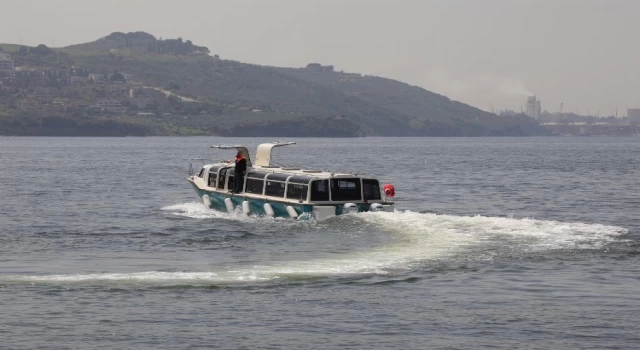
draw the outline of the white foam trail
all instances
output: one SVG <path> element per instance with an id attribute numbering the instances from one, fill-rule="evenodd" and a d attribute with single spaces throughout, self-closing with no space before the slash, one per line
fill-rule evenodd
<path id="1" fill-rule="evenodd" d="M 451 237 L 456 236 L 460 242 L 466 238 L 467 242 L 476 245 L 484 245 L 493 243 L 512 244 L 529 251 L 572 248 L 577 249 L 599 248 L 623 235 L 628 233 L 627 229 L 619 227 L 606 225 L 537 220 L 528 218 L 522 219 L 475 216 L 460 216 L 425 214 L 407 211 L 402 213 L 375 213 L 372 219 L 376 220 L 390 229 L 404 232 L 407 238 L 415 240 L 417 244 L 426 243 L 425 239 L 435 236 Z"/>
<path id="2" fill-rule="evenodd" d="M 171 272 L 149 271 L 148 272 L 128 273 L 107 273 L 85 274 L 67 274 L 40 276 L 27 276 L 21 275 L 7 276 L 1 279 L 7 282 L 17 282 L 19 281 L 31 283 L 86 283 L 90 282 L 108 284 L 115 281 L 119 284 L 147 284 L 160 285 L 165 284 L 174 285 L 183 283 L 188 284 L 211 284 L 216 282 L 251 281 L 256 281 L 261 279 L 250 273 L 246 275 L 237 275 L 232 278 L 213 272 Z"/>
<path id="3" fill-rule="evenodd" d="M 184 203 L 162 207 L 161 210 L 166 211 L 174 215 L 181 216 L 198 219 L 217 218 L 225 216 L 223 212 L 207 208 L 201 203 L 194 202 L 192 203 Z"/>
<path id="4" fill-rule="evenodd" d="M 267 222 L 276 222 L 280 224 L 285 223 L 287 224 L 305 222 L 303 221 L 296 221 L 288 218 L 274 217 L 252 215 L 247 217 L 239 207 L 232 213 L 225 212 L 205 207 L 202 203 L 195 202 L 184 203 L 162 207 L 160 210 L 165 211 L 172 215 L 187 217 L 197 219 L 216 219 L 236 220 L 248 222 L 255 221 L 264 223 Z"/>
<path id="5" fill-rule="evenodd" d="M 384 274 L 393 269 L 411 268 L 413 264 L 427 261 L 452 259 L 456 254 L 464 253 L 478 260 L 485 258 L 480 252 L 487 248 L 500 248 L 516 254 L 529 252 L 562 249 L 598 249 L 627 233 L 626 229 L 607 225 L 490 217 L 466 217 L 408 212 L 389 213 L 365 213 L 354 216 L 338 217 L 332 224 L 340 224 L 348 220 L 361 220 L 361 224 L 373 225 L 393 235 L 396 239 L 392 244 L 373 248 L 366 251 L 356 251 L 334 258 L 277 263 L 259 266 L 245 266 L 217 271 L 197 272 L 159 272 L 80 274 L 37 276 L 27 275 L 0 276 L 0 282 L 11 283 L 87 283 L 110 284 L 191 285 L 213 285 L 270 281 L 289 278 L 306 278 L 376 274 Z M 181 212 L 194 218 L 228 216 L 234 215 L 216 212 L 196 203 L 166 207 L 162 210 Z"/>

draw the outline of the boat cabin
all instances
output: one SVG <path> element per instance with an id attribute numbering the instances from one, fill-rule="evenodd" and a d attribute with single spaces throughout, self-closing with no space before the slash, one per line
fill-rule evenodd
<path id="1" fill-rule="evenodd" d="M 243 191 L 237 195 L 268 197 L 275 199 L 308 203 L 325 202 L 363 202 L 382 201 L 381 187 L 377 179 L 351 174 L 337 174 L 328 172 L 311 170 L 287 170 L 287 168 L 270 168 L 252 167 L 247 170 L 244 181 Z M 235 185 L 234 166 L 225 163 L 204 165 L 197 176 L 196 182 L 203 185 L 204 189 L 211 191 L 229 192 Z"/>

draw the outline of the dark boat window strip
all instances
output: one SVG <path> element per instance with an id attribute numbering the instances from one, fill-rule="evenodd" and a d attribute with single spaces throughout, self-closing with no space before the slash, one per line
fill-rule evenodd
<path id="1" fill-rule="evenodd" d="M 285 188 L 286 184 L 283 182 L 273 181 L 266 181 L 265 190 L 265 195 L 268 196 L 280 197 L 284 197 L 285 193 Z"/>
<path id="2" fill-rule="evenodd" d="M 377 180 L 371 179 L 362 179 L 364 200 L 380 200 L 381 198 L 381 193 L 379 183 Z"/>
<path id="3" fill-rule="evenodd" d="M 220 175 L 218 179 L 218 188 L 220 189 L 224 189 L 225 181 L 228 175 L 229 177 L 229 175 L 233 176 L 233 168 L 224 168 L 220 171 Z M 232 188 L 234 187 L 229 187 Z"/>
<path id="4" fill-rule="evenodd" d="M 329 201 L 330 197 L 329 196 L 329 189 L 328 180 L 316 180 L 311 183 L 311 201 Z"/>
<path id="5" fill-rule="evenodd" d="M 295 184 L 289 183 L 287 186 L 287 199 L 306 200 L 307 198 L 308 191 L 308 187 L 307 185 L 299 184 Z"/>
<path id="6" fill-rule="evenodd" d="M 250 172 L 245 176 L 248 178 L 260 179 L 264 179 L 266 177 L 267 173 L 257 172 Z"/>
<path id="7" fill-rule="evenodd" d="M 268 180 L 283 181 L 283 182 L 287 180 L 291 175 L 287 174 L 271 173 L 273 174 L 269 174 L 267 177 Z"/>
<path id="8" fill-rule="evenodd" d="M 211 187 L 215 188 L 217 184 L 217 177 L 218 179 L 217 170 L 219 168 L 211 168 L 209 169 L 208 182 L 208 186 Z"/>
<path id="9" fill-rule="evenodd" d="M 234 188 L 235 174 L 234 176 L 233 171 L 229 171 L 231 172 L 228 172 L 228 177 L 227 190 L 230 190 Z"/>
<path id="10" fill-rule="evenodd" d="M 303 184 L 308 184 L 313 179 L 310 177 L 298 176 L 294 176 L 290 178 L 289 178 L 288 182 L 290 183 Z"/>
<path id="11" fill-rule="evenodd" d="M 361 183 L 361 178 L 335 178 L 331 180 L 331 199 L 334 201 L 349 201 L 351 200 L 358 201 L 362 200 Z"/>
<path id="12" fill-rule="evenodd" d="M 245 192 L 248 193 L 257 194 L 261 195 L 263 192 L 264 184 L 264 180 L 258 179 L 247 178 Z"/>

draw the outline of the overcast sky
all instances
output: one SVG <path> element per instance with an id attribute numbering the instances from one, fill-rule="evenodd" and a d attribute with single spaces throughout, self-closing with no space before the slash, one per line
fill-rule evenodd
<path id="1" fill-rule="evenodd" d="M 508 108 L 519 111 L 528 94 L 538 94 L 543 108 L 555 113 L 564 101 L 564 111 L 609 115 L 618 107 L 619 115 L 625 115 L 627 107 L 640 107 L 640 0 L 399 0 L 393 1 L 337 0 L 172 0 L 0 0 L 0 42 L 34 45 L 62 46 L 91 41 L 115 31 L 146 31 L 158 37 L 171 38 L 181 37 L 210 48 L 211 52 L 225 58 L 266 65 L 301 67 L 311 62 L 334 65 L 338 70 L 389 77 L 414 84 L 486 110 Z"/>

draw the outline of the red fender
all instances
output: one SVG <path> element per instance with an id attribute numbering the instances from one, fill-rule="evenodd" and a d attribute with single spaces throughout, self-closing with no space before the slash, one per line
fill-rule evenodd
<path id="1" fill-rule="evenodd" d="M 394 197 L 395 195 L 395 189 L 393 185 L 389 184 L 385 184 L 383 187 L 383 190 L 385 194 L 385 196 L 390 197 Z"/>

